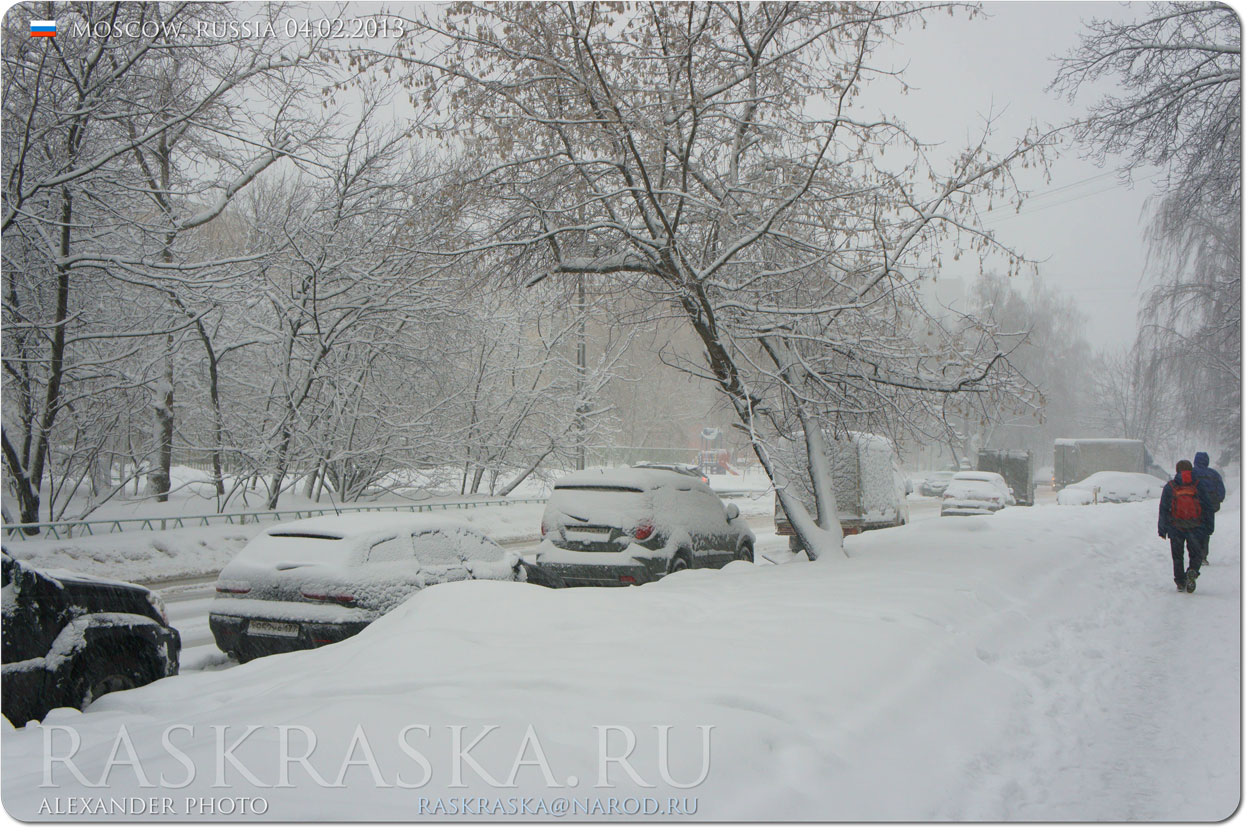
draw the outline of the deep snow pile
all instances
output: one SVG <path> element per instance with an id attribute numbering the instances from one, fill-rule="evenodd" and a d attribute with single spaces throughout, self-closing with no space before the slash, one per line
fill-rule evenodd
<path id="1" fill-rule="evenodd" d="M 1087 505 L 1096 502 L 1131 502 L 1157 500 L 1161 494 L 1164 482 L 1151 474 L 1126 472 L 1107 471 L 1096 473 L 1078 482 L 1061 489 L 1058 493 L 1057 500 L 1060 505 Z"/>
<path id="2" fill-rule="evenodd" d="M 1234 495 L 1220 515 L 1211 558 L 1194 596 L 1174 592 L 1166 545 L 1156 537 L 1153 504 L 1011 508 L 985 518 L 944 518 L 847 538 L 848 559 L 687 571 L 640 588 L 548 590 L 529 585 L 471 581 L 426 589 L 352 640 L 307 653 L 276 656 L 233 668 L 172 679 L 102 699 L 84 713 L 56 710 L 45 723 L 76 730 L 83 744 L 72 759 L 85 778 L 99 782 L 108 760 L 129 760 L 121 727 L 143 765 L 114 764 L 105 790 L 81 786 L 63 763 L 50 768 L 58 788 L 43 788 L 44 728 L 4 733 L 4 806 L 18 818 L 34 818 L 44 797 L 173 796 L 179 809 L 187 797 L 258 796 L 268 800 L 266 819 L 416 818 L 438 798 L 567 800 L 698 799 L 698 819 L 986 819 L 1213 820 L 1228 816 L 1239 803 L 1239 516 Z M 701 726 L 711 726 L 707 776 L 692 789 L 665 784 L 657 725 L 670 726 L 668 781 L 690 783 L 702 775 Z M 627 729 L 638 739 L 629 764 L 652 789 L 637 785 L 618 762 L 607 763 L 608 787 L 599 787 L 602 732 L 609 756 L 623 756 Z M 285 765 L 293 788 L 279 788 L 282 730 L 287 725 L 288 757 L 302 757 L 310 732 L 318 742 L 306 762 Z M 452 788 L 457 732 L 477 767 L 461 764 L 464 788 Z M 184 781 L 189 761 L 197 774 L 184 789 L 143 788 L 136 779 Z M 222 769 L 229 789 L 213 788 L 218 759 L 254 726 Z M 515 770 L 516 789 L 490 787 L 482 774 L 509 783 Z M 68 752 L 68 733 L 59 731 L 53 750 Z M 163 734 L 188 760 L 163 750 Z M 257 779 L 249 784 L 234 759 Z"/>

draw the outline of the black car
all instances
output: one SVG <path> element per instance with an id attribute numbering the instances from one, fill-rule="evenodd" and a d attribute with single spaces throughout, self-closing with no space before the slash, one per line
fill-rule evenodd
<path id="1" fill-rule="evenodd" d="M 43 717 L 56 707 L 83 708 L 106 693 L 138 687 L 178 672 L 181 642 L 178 632 L 171 628 L 158 595 L 136 584 L 33 568 L 5 554 L 3 558 L 2 709 L 4 715 L 15 727 Z"/>

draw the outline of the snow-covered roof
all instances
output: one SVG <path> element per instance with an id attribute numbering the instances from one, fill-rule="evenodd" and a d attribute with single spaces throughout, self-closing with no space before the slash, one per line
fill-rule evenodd
<path id="1" fill-rule="evenodd" d="M 702 482 L 688 475 L 665 469 L 641 468 L 600 468 L 585 470 L 568 475 L 555 484 L 555 488 L 615 487 L 630 488 L 645 491 L 667 486 L 689 488 L 694 484 Z"/>
<path id="2" fill-rule="evenodd" d="M 115 579 L 80 573 L 75 571 L 56 568 L 39 568 L 38 571 L 45 576 L 60 581 L 85 581 L 105 585 L 135 589 L 146 589 L 134 583 Z"/>
<path id="3" fill-rule="evenodd" d="M 1001 475 L 995 472 L 969 471 L 961 471 L 952 476 L 952 481 L 977 481 L 998 483 L 1004 481 Z"/>
<path id="4" fill-rule="evenodd" d="M 467 524 L 433 514 L 389 512 L 355 512 L 338 515 L 329 515 L 292 521 L 275 525 L 264 532 L 267 536 L 299 534 L 326 535 L 347 538 L 394 532 L 413 532 L 437 529 L 466 528 Z"/>

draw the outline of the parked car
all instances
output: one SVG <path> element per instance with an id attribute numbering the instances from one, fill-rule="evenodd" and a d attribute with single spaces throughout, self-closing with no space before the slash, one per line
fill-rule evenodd
<path id="1" fill-rule="evenodd" d="M 1056 496 L 1059 505 L 1082 505 L 1098 503 L 1116 503 L 1158 500 L 1165 482 L 1149 473 L 1139 473 L 1108 471 L 1094 473 L 1085 479 L 1061 489 Z"/>
<path id="2" fill-rule="evenodd" d="M 733 560 L 753 560 L 754 536 L 733 504 L 725 505 L 707 485 L 689 475 L 660 469 L 625 468 L 588 470 L 566 477 L 555 485 L 542 520 L 542 538 L 534 562 L 549 569 L 571 586 L 620 586 L 642 584 L 686 568 L 718 567 Z"/>
<path id="3" fill-rule="evenodd" d="M 529 582 L 551 587 L 561 586 L 559 579 L 541 567 L 526 564 L 481 533 L 461 523 L 418 515 L 380 515 L 370 513 L 321 517 L 278 524 L 252 540 L 219 575 L 209 621 L 218 648 L 242 662 L 270 654 L 313 648 L 349 638 L 426 586 L 471 579 Z"/>
<path id="4" fill-rule="evenodd" d="M 949 471 L 937 471 L 928 473 L 921 481 L 917 490 L 921 496 L 932 497 L 941 497 L 955 472 Z"/>
<path id="5" fill-rule="evenodd" d="M 943 494 L 941 516 L 981 515 L 993 513 L 1016 502 L 1008 486 L 1002 476 L 994 472 L 974 471 L 962 471 L 953 475 Z"/>
<path id="6" fill-rule="evenodd" d="M 159 595 L 135 584 L 48 569 L 36 569 L 3 553 L 3 619 L 2 634 L 3 683 L 0 687 L 3 714 L 15 727 L 40 718 L 56 707 L 84 708 L 107 693 L 138 687 L 178 672 L 181 642 L 178 632 L 171 627 Z"/>

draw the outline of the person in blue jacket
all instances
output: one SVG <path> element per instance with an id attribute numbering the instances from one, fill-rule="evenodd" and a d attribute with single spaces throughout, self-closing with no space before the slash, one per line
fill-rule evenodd
<path id="1" fill-rule="evenodd" d="M 1205 552 L 1202 546 L 1202 536 L 1213 511 L 1207 489 L 1199 486 L 1193 475 L 1193 466 L 1189 460 L 1179 460 L 1176 465 L 1176 476 L 1163 487 L 1160 499 L 1158 521 L 1158 536 L 1170 540 L 1175 582 L 1178 591 L 1193 593 Z M 1189 556 L 1189 569 L 1184 568 L 1184 555 L 1187 548 Z"/>
<path id="2" fill-rule="evenodd" d="M 1209 455 L 1205 452 L 1200 451 L 1195 454 L 1193 460 L 1193 477 L 1200 487 L 1205 489 L 1212 508 L 1209 516 L 1205 518 L 1205 523 L 1201 531 L 1201 542 L 1204 554 L 1203 565 L 1208 565 L 1207 556 L 1209 552 L 1209 542 L 1214 530 L 1214 513 L 1218 511 L 1226 495 L 1225 486 L 1221 476 L 1216 469 L 1209 467 Z"/>

